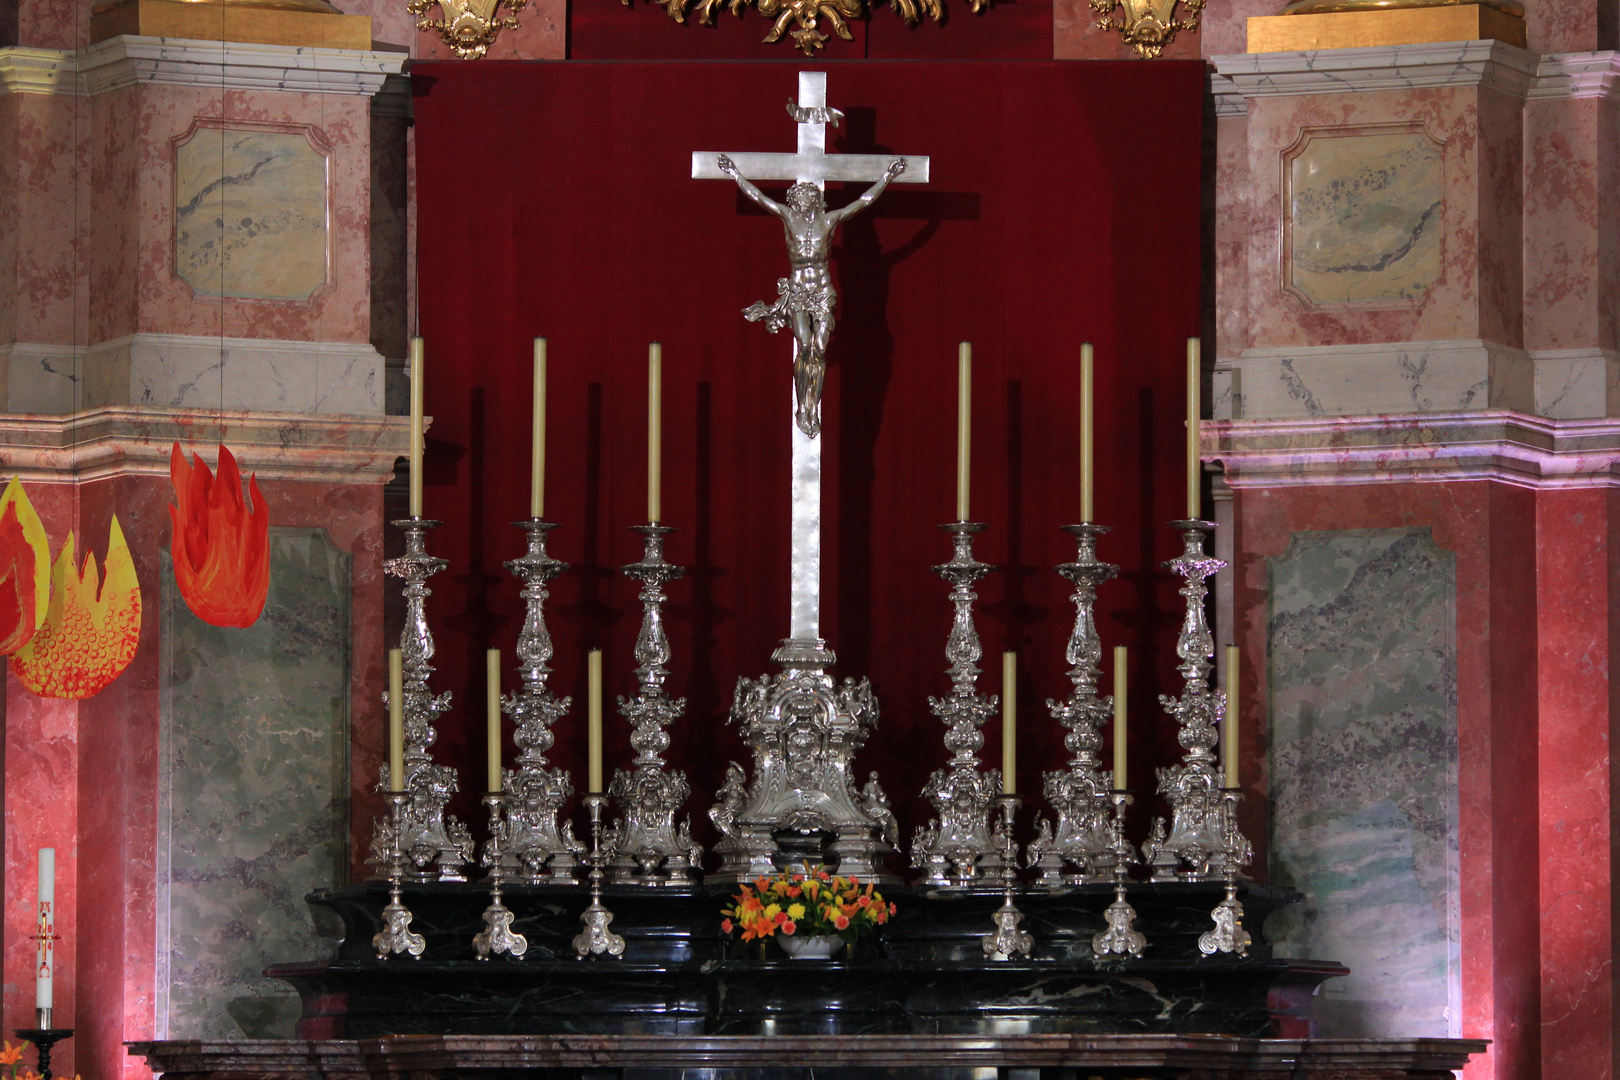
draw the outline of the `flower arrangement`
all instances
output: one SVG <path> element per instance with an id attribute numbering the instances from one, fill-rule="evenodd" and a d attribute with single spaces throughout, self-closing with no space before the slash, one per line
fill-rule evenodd
<path id="1" fill-rule="evenodd" d="M 734 905 L 723 910 L 722 930 L 727 934 L 741 933 L 741 942 L 764 941 L 779 935 L 804 937 L 835 936 L 852 945 L 862 936 L 873 934 L 897 911 L 895 904 L 885 901 L 870 881 L 863 886 L 856 878 L 831 875 L 826 869 L 812 869 L 807 863 L 804 872 L 784 872 L 772 878 L 761 877 L 742 886 L 741 892 L 733 897 Z"/>

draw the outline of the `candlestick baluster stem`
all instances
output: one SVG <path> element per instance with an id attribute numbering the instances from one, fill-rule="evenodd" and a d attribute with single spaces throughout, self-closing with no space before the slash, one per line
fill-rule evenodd
<path id="1" fill-rule="evenodd" d="M 521 958 L 529 947 L 526 937 L 511 930 L 515 914 L 502 903 L 502 885 L 505 875 L 505 854 L 503 846 L 507 828 L 503 815 L 504 797 L 498 793 L 485 794 L 483 801 L 490 813 L 490 839 L 486 842 L 481 862 L 488 867 L 491 886 L 491 901 L 483 914 L 485 929 L 473 937 L 475 952 L 480 960 L 487 960 L 492 954 L 507 953 L 516 958 Z"/>
<path id="2" fill-rule="evenodd" d="M 601 794 L 591 793 L 584 800 L 591 819 L 591 848 L 588 857 L 591 904 L 580 917 L 586 928 L 572 940 L 575 950 L 581 959 L 591 955 L 621 957 L 626 949 L 625 939 L 608 928 L 615 917 L 602 903 L 603 867 L 613 859 L 617 839 L 616 831 L 609 831 L 604 835 L 601 819 L 606 800 Z"/>
<path id="3" fill-rule="evenodd" d="M 425 938 L 409 929 L 414 916 L 402 902 L 402 886 L 409 826 L 407 808 L 412 796 L 403 792 L 387 792 L 384 797 L 391 807 L 391 828 L 386 852 L 389 888 L 389 904 L 382 910 L 383 929 L 372 938 L 379 959 L 387 959 L 399 953 L 407 953 L 414 958 L 419 958 L 425 950 Z"/>
<path id="4" fill-rule="evenodd" d="M 1221 869 L 1225 884 L 1225 896 L 1210 913 L 1215 926 L 1199 938 L 1199 950 L 1206 956 L 1219 952 L 1246 956 L 1253 939 L 1242 925 L 1243 907 L 1236 897 L 1236 884 L 1240 868 L 1249 859 L 1248 844 L 1239 831 L 1236 822 L 1236 804 L 1242 794 L 1235 789 L 1225 789 L 1220 794 L 1220 813 L 1223 819 L 1224 845 L 1221 854 Z"/>
<path id="5" fill-rule="evenodd" d="M 1001 875 L 1004 893 L 1003 905 L 991 916 L 996 929 L 984 935 L 981 942 L 986 958 L 995 961 L 1010 961 L 1015 954 L 1027 959 L 1033 948 L 1033 935 L 1029 932 L 1018 929 L 1024 917 L 1014 903 L 1016 876 L 1016 842 L 1013 834 L 1014 818 L 1021 801 L 1014 795 L 999 796 L 1000 817 L 996 837 L 1002 844 Z"/>
<path id="6" fill-rule="evenodd" d="M 1128 879 L 1129 866 L 1136 861 L 1130 843 L 1124 837 L 1125 809 L 1133 800 L 1127 792 L 1115 790 L 1108 795 L 1113 807 L 1111 826 L 1115 899 L 1105 911 L 1106 929 L 1093 937 L 1093 951 L 1098 957 L 1113 954 L 1139 957 L 1146 945 L 1146 937 L 1134 927 L 1136 913 L 1127 900 L 1125 886 Z"/>

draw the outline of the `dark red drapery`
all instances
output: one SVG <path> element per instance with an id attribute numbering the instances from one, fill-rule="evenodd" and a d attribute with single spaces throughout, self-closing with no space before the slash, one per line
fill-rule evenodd
<path id="1" fill-rule="evenodd" d="M 955 343 L 975 343 L 973 516 L 990 524 L 975 553 L 1000 568 L 979 589 L 986 691 L 999 692 L 999 651 L 1020 650 L 1021 789 L 1037 792 L 1039 771 L 1063 762 L 1062 733 L 1041 703 L 1068 693 L 1062 649 L 1073 618 L 1066 584 L 1051 568 L 1075 553 L 1059 526 L 1078 519 L 1078 343 L 1097 343 L 1097 517 L 1115 528 L 1100 550 L 1123 570 L 1100 599 L 1103 643 L 1132 646 L 1133 780 L 1149 787 L 1152 767 L 1180 756 L 1155 694 L 1178 691 L 1172 651 L 1182 603 L 1160 562 L 1179 550 L 1166 521 L 1182 516 L 1184 339 L 1197 333 L 1202 65 L 1185 63 L 881 62 L 817 63 L 846 122 L 829 140 L 836 151 L 930 154 L 933 183 L 895 188 L 843 229 L 834 257 L 840 304 L 827 387 L 823 626 L 843 674 L 871 676 L 883 717 L 857 766 L 879 772 L 908 832 L 933 812 L 917 793 L 947 755 L 925 699 L 945 691 L 946 586 L 929 569 L 950 555 L 938 524 L 954 517 Z M 702 825 L 728 759 L 749 760 L 725 719 L 736 677 L 769 671 L 768 653 L 787 631 L 789 339 L 742 320 L 742 307 L 773 296 L 786 262 L 781 229 L 723 182 L 689 180 L 692 150 L 792 150 L 796 66 L 781 62 L 424 64 L 415 68 L 420 290 L 431 429 L 425 511 L 448 522 L 429 542 L 452 566 L 433 580 L 429 610 L 440 649 L 434 687 L 456 692 L 436 754 L 461 767 L 464 787 L 482 786 L 482 649 L 512 650 L 522 616 L 517 584 L 499 564 L 522 553 L 516 521 L 527 509 L 530 338 L 547 335 L 551 359 L 548 518 L 559 523 L 551 550 L 573 569 L 555 582 L 548 616 L 557 647 L 552 687 L 575 698 L 575 710 L 557 726 L 556 763 L 582 770 L 584 651 L 605 646 L 610 696 L 631 693 L 637 588 L 616 569 L 641 557 L 631 525 L 644 521 L 646 343 L 664 342 L 664 520 L 677 528 L 668 556 L 690 570 L 671 590 L 672 691 L 689 699 L 668 756 L 693 781 L 692 813 Z M 628 763 L 627 725 L 609 709 L 608 769 Z M 987 731 L 986 759 L 999 763 L 999 733 Z"/>

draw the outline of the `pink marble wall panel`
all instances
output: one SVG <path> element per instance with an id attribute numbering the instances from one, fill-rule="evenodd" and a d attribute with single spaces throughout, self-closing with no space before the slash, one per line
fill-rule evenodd
<path id="1" fill-rule="evenodd" d="M 1612 0 L 1525 0 L 1527 45 L 1531 51 L 1542 53 L 1589 51 L 1616 47 L 1612 38 L 1615 30 Z M 1602 11 L 1606 4 L 1612 13 L 1605 20 Z"/>
<path id="2" fill-rule="evenodd" d="M 79 137 L 89 123 L 88 103 L 76 96 L 28 94 L 16 96 L 16 151 L 19 157 L 15 197 L 18 201 L 16 263 L 19 286 L 16 297 L 15 341 L 71 345 L 84 315 L 78 304 L 84 297 L 83 267 L 75 231 L 80 169 L 88 149 L 88 141 Z"/>
<path id="3" fill-rule="evenodd" d="M 138 319 L 139 176 L 142 135 L 152 122 L 141 114 L 139 89 L 132 87 L 97 96 L 91 110 L 91 127 L 94 150 L 91 169 L 92 185 L 97 195 L 92 203 L 89 232 L 94 239 L 88 250 L 90 306 L 89 311 L 89 340 L 96 343 L 136 332 Z"/>
<path id="4" fill-rule="evenodd" d="M 1275 0 L 1209 0 L 1200 18 L 1200 55 L 1207 57 L 1247 53 L 1247 18 L 1257 16 L 1276 15 L 1282 6 Z"/>
<path id="5" fill-rule="evenodd" d="M 1469 87 L 1370 92 L 1341 96 L 1259 97 L 1248 104 L 1248 184 L 1252 193 L 1248 263 L 1248 320 L 1252 347 L 1375 343 L 1484 336 L 1508 345 L 1519 344 L 1518 256 L 1520 131 L 1514 102 L 1493 91 Z M 1427 135 L 1444 144 L 1441 276 L 1422 301 L 1415 304 L 1312 306 L 1282 290 L 1283 196 L 1282 155 L 1307 128 L 1371 127 L 1420 121 Z"/>
<path id="6" fill-rule="evenodd" d="M 88 43 L 90 4 L 77 0 L 18 0 L 18 44 L 26 47 L 73 50 Z"/>
<path id="7" fill-rule="evenodd" d="M 134 266 L 118 269 L 113 293 L 131 288 L 136 310 L 133 327 L 122 317 L 95 320 L 97 342 L 137 330 L 142 332 L 364 343 L 369 340 L 370 240 L 369 236 L 370 126 L 369 101 L 361 96 L 237 90 L 221 91 L 203 87 L 146 84 L 132 92 L 139 97 L 131 119 L 139 136 L 134 169 L 137 194 L 133 226 L 138 233 Z M 322 141 L 334 149 L 330 162 L 332 286 L 308 301 L 272 301 L 198 296 L 175 275 L 173 261 L 173 140 L 186 134 L 196 117 L 314 127 Z M 98 139 L 99 152 L 124 161 L 124 150 L 108 140 L 110 132 Z M 118 253 L 126 252 L 127 237 L 103 237 L 98 229 L 98 243 L 109 243 Z M 130 305 L 123 295 L 108 296 L 109 310 L 124 313 Z M 122 120 L 126 110 L 121 99 L 108 102 L 108 111 Z M 130 90 L 106 97 L 122 99 Z"/>
<path id="8" fill-rule="evenodd" d="M 1525 339 L 1527 348 L 1563 349 L 1597 344 L 1597 258 L 1598 252 L 1597 115 L 1602 105 L 1594 99 L 1558 99 L 1527 102 L 1525 126 Z"/>
<path id="9" fill-rule="evenodd" d="M 1216 139 L 1214 184 L 1215 214 L 1214 226 L 1215 340 L 1217 357 L 1233 357 L 1249 346 L 1251 342 L 1244 301 L 1248 292 L 1248 250 L 1250 238 L 1252 208 L 1248 178 L 1248 123 L 1246 115 L 1219 117 L 1215 125 Z"/>
<path id="10" fill-rule="evenodd" d="M 1614 541 L 1620 496 L 1608 490 L 1548 491 L 1539 497 L 1537 529 L 1538 597 L 1540 868 L 1540 920 L 1542 1016 L 1542 1075 L 1612 1080 L 1617 1050 L 1610 1021 L 1615 1004 L 1612 832 L 1611 828 L 1614 718 L 1610 708 L 1611 653 L 1616 646 L 1615 572 L 1620 562 Z"/>
<path id="11" fill-rule="evenodd" d="M 533 60 L 566 58 L 567 38 L 567 0 L 532 0 L 517 16 L 519 24 L 515 29 L 502 31 L 485 57 L 491 60 Z M 455 60 L 455 54 L 437 33 L 418 32 L 416 36 L 414 57 L 424 60 Z M 434 7 L 433 13 L 436 18 L 440 9 Z"/>
<path id="12" fill-rule="evenodd" d="M 1267 560 L 1284 552 L 1294 530 L 1430 527 L 1436 545 L 1456 553 L 1460 860 L 1464 1035 L 1495 1040 L 1490 1052 L 1465 1070 L 1466 1080 L 1529 1080 L 1540 1075 L 1537 895 L 1523 887 L 1523 868 L 1537 863 L 1536 756 L 1524 748 L 1534 744 L 1536 707 L 1535 564 L 1524 554 L 1535 549 L 1535 493 L 1492 482 L 1445 484 L 1340 486 L 1237 490 L 1234 516 L 1238 554 L 1234 587 L 1235 634 L 1245 653 L 1242 675 L 1244 775 L 1256 777 L 1249 802 L 1264 804 L 1266 716 Z"/>
<path id="13" fill-rule="evenodd" d="M 1598 345 L 1610 349 L 1620 349 L 1620 98 L 1611 95 L 1603 101 L 1598 110 L 1596 147 L 1598 178 L 1597 232 L 1599 245 L 1597 267 Z"/>
<path id="14" fill-rule="evenodd" d="M 17 290 L 16 263 L 20 205 L 18 193 L 18 179 L 20 163 L 16 133 L 23 94 L 0 94 L 0 344 L 15 341 L 16 294 Z"/>
<path id="15" fill-rule="evenodd" d="M 416 17 L 410 14 L 405 4 L 386 0 L 342 0 L 337 6 L 344 15 L 371 16 L 373 47 L 393 47 L 399 49 L 408 49 L 415 34 Z"/>

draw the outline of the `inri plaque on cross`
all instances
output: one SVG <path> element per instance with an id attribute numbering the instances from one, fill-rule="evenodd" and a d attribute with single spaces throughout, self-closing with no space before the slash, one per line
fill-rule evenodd
<path id="1" fill-rule="evenodd" d="M 693 152 L 692 178 L 735 180 L 747 196 L 782 220 L 787 236 L 791 276 L 778 281 L 779 298 L 772 304 L 756 303 L 743 312 L 750 321 L 765 321 L 772 333 L 787 326 L 793 330 L 794 398 L 792 433 L 792 571 L 790 641 L 819 648 L 819 604 L 821 461 L 819 401 L 836 300 L 827 266 L 832 235 L 838 225 L 874 202 L 889 182 L 926 183 L 930 177 L 928 157 L 826 153 L 826 128 L 843 116 L 826 104 L 826 72 L 800 72 L 798 101 L 786 106 L 797 125 L 797 153 L 744 152 L 740 153 Z M 827 181 L 873 181 L 873 186 L 850 205 L 828 212 L 820 194 Z M 784 204 L 762 194 L 752 181 L 795 181 Z"/>

